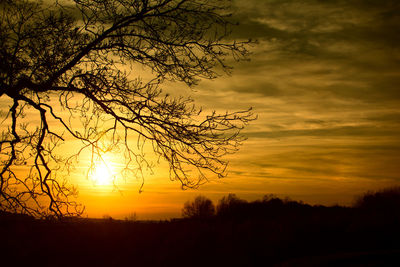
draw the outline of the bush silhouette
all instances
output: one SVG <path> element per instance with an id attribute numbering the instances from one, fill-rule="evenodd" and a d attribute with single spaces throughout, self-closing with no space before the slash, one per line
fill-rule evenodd
<path id="1" fill-rule="evenodd" d="M 208 218 L 212 217 L 215 213 L 215 207 L 212 201 L 209 199 L 203 196 L 197 196 L 192 202 L 188 201 L 184 204 L 184 208 L 182 210 L 182 216 L 185 218 L 197 218 L 195 219 L 204 218 Z"/>
<path id="2" fill-rule="evenodd" d="M 229 195 L 225 197 L 225 196 L 220 200 L 217 206 L 217 215 L 221 217 L 230 217 L 234 216 L 243 215 L 244 209 L 246 209 L 246 207 L 247 201 L 240 199 L 234 194 L 229 194 Z"/>
<path id="3" fill-rule="evenodd" d="M 394 187 L 386 188 L 376 192 L 368 192 L 363 195 L 356 200 L 355 207 L 367 210 L 382 211 L 399 211 L 400 205 L 400 186 L 398 187 Z"/>

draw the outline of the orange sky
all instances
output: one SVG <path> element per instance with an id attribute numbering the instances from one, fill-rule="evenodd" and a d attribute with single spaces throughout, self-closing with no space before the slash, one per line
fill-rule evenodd
<path id="1" fill-rule="evenodd" d="M 314 204 L 351 204 L 355 195 L 367 191 L 400 184 L 400 92 L 398 87 L 400 83 L 400 19 L 399 4 L 395 1 L 302 1 L 277 1 L 235 0 L 236 12 L 233 18 L 240 21 L 240 25 L 233 33 L 233 39 L 258 38 L 258 44 L 252 47 L 251 62 L 235 63 L 232 77 L 222 77 L 212 81 L 202 81 L 193 91 L 180 84 L 165 84 L 164 89 L 175 94 L 191 95 L 199 106 L 203 106 L 205 111 L 239 110 L 253 107 L 258 117 L 244 132 L 248 139 L 237 154 L 230 156 L 229 175 L 221 180 L 211 176 L 208 183 L 195 190 L 181 190 L 179 183 L 170 181 L 165 163 L 154 167 L 154 174 L 146 173 L 143 192 L 139 194 L 141 179 L 117 179 L 118 190 L 109 185 L 96 184 L 86 179 L 84 174 L 87 163 L 83 158 L 69 178 L 80 190 L 79 200 L 86 206 L 85 216 L 100 217 L 107 215 L 117 218 L 122 218 L 136 211 L 138 219 L 162 219 L 179 216 L 184 203 L 200 194 L 207 196 L 215 202 L 227 193 L 236 193 L 241 199 L 254 200 L 270 193 Z M 110 155 L 109 166 L 118 166 L 122 155 Z M 7 100 L 3 97 L 0 102 L 3 111 L 7 106 Z M 65 143 L 65 149 L 74 149 L 75 145 Z"/>

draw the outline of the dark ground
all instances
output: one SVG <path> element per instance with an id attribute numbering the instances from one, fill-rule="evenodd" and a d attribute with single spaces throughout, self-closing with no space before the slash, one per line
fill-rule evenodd
<path id="1" fill-rule="evenodd" d="M 2 266 L 400 266 L 400 206 L 362 206 L 355 208 L 312 206 L 296 202 L 270 199 L 264 202 L 240 203 L 213 217 L 194 219 L 180 219 L 168 221 L 153 222 L 82 219 L 73 219 L 62 221 L 36 220 L 30 217 L 5 213 L 0 213 L 0 250 L 1 262 L 11 264 Z"/>

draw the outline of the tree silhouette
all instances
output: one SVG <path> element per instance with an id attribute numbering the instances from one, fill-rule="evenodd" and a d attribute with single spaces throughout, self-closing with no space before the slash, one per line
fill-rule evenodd
<path id="1" fill-rule="evenodd" d="M 189 201 L 184 204 L 184 206 L 182 210 L 182 216 L 185 218 L 199 219 L 202 218 L 208 218 L 212 217 L 215 213 L 215 207 L 212 201 L 209 199 L 203 196 L 198 196 L 191 202 Z"/>
<path id="2" fill-rule="evenodd" d="M 388 214 L 396 213 L 395 211 L 399 209 L 400 205 L 400 186 L 394 186 L 375 191 L 377 192 L 369 191 L 362 195 L 357 197 L 354 206 L 357 208 L 371 212 L 380 212 Z M 398 213 L 395 215 L 399 215 L 399 211 Z"/>
<path id="3" fill-rule="evenodd" d="M 231 193 L 227 195 L 229 196 L 224 196 L 223 198 L 219 200 L 217 207 L 217 215 L 221 217 L 226 217 L 242 215 L 243 211 L 247 209 L 249 205 L 248 205 L 247 201 L 243 200 L 239 198 L 234 194 Z"/>
<path id="4" fill-rule="evenodd" d="M 232 24 L 228 21 L 229 5 L 228 1 L 202 0 L 143 0 L 139 1 L 111 0 L 94 1 L 90 0 L 53 1 L 6 0 L 0 2 L 0 100 L 10 108 L 1 112 L 2 117 L 0 188 L 0 209 L 39 216 L 79 215 L 83 208 L 73 200 L 78 191 L 68 183 L 68 173 L 83 153 L 90 152 L 88 171 L 93 170 L 96 160 L 101 159 L 105 152 L 115 151 L 123 155 L 125 167 L 121 174 L 125 177 L 138 177 L 143 179 L 143 170 L 153 167 L 151 161 L 145 156 L 146 146 L 150 146 L 157 157 L 169 163 L 171 179 L 180 181 L 183 187 L 195 187 L 204 181 L 209 172 L 224 177 L 227 164 L 221 157 L 236 151 L 243 139 L 238 132 L 254 117 L 250 110 L 220 114 L 204 114 L 193 104 L 191 99 L 170 96 L 161 90 L 160 85 L 167 81 L 183 82 L 190 86 L 196 85 L 200 79 L 213 79 L 231 69 L 226 63 L 227 56 L 236 60 L 246 59 L 248 53 L 246 46 L 249 42 L 226 41 Z M 80 145 L 72 156 L 62 150 L 66 143 L 76 140 Z"/>

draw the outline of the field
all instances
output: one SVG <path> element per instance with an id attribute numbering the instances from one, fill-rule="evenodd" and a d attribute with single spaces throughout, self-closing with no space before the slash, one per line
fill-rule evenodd
<path id="1" fill-rule="evenodd" d="M 25 216 L 1 212 L 1 257 L 14 266 L 30 266 L 39 264 L 41 266 L 400 266 L 400 213 L 397 204 L 389 205 L 385 201 L 363 204 L 356 207 L 336 207 L 313 206 L 297 202 L 274 198 L 262 201 L 233 203 L 222 213 L 206 218 L 173 219 L 166 221 L 124 221 L 109 219 L 85 219 L 77 218 L 60 221 L 40 220 Z"/>

